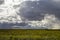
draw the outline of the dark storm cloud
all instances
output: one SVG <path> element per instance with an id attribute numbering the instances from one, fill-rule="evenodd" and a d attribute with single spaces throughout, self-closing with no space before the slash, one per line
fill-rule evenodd
<path id="1" fill-rule="evenodd" d="M 55 15 L 58 19 L 60 16 L 60 8 L 58 8 L 58 6 L 53 5 L 56 3 L 54 1 L 50 0 L 51 1 L 47 0 L 43 0 L 41 1 L 32 1 L 34 2 L 30 1 L 26 1 L 22 2 L 20 6 L 20 10 L 18 11 L 20 11 L 20 15 L 22 18 L 22 19 L 26 20 L 24 19 L 33 20 L 41 20 L 45 17 L 44 16 L 46 13 Z M 42 14 L 43 14 L 43 15 L 42 16 Z"/>
<path id="2" fill-rule="evenodd" d="M 0 29 L 10 29 L 14 27 L 12 26 L 17 26 L 18 27 L 19 25 L 19 29 L 21 27 L 22 28 L 27 25 L 29 24 L 24 22 L 18 23 L 11 23 L 3 22 L 5 23 L 0 23 Z"/>
<path id="3" fill-rule="evenodd" d="M 4 0 L 0 0 L 0 5 L 4 3 Z"/>

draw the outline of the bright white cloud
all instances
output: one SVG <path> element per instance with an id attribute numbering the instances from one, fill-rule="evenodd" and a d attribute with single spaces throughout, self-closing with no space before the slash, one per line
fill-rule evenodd
<path id="1" fill-rule="evenodd" d="M 10 21 L 9 20 L 13 22 L 16 21 L 21 21 L 21 17 L 16 13 L 19 9 L 19 7 L 15 9 L 12 7 L 15 5 L 19 5 L 20 1 L 21 0 L 4 0 L 4 4 L 0 5 L 0 9 L 2 9 L 2 11 L 0 13 L 0 23 L 1 21 L 4 22 L 1 20 L 5 20 L 5 22 L 8 22 Z M 8 20 L 8 21 L 7 21 L 7 20 Z"/>

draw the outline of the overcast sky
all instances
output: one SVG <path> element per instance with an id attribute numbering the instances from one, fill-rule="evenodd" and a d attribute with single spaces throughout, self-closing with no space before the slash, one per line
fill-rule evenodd
<path id="1" fill-rule="evenodd" d="M 60 26 L 60 22 L 59 21 L 60 21 L 60 0 L 0 0 L 0 28 L 12 28 L 12 27 L 21 27 L 21 25 L 23 25 L 23 27 L 22 28 L 30 28 L 31 26 L 32 28 L 40 28 L 41 29 L 41 28 L 44 29 L 44 28 L 47 28 L 50 29 L 51 28 L 51 29 L 54 29 L 55 28 L 55 29 L 58 29 L 59 28 L 60 29 L 59 25 Z M 22 24 L 20 25 L 20 24 Z M 3 25 L 5 25 L 3 26 Z M 55 26 L 55 25 L 57 25 Z M 4 27 L 4 26 L 6 26 Z M 24 27 L 24 26 L 26 26 Z M 26 23 L 25 22 L 26 22 Z M 24 24 L 25 24 L 25 25 Z M 27 25 L 27 26 L 26 25 Z M 8 27 L 9 26 L 9 27 Z M 56 27 L 57 26 L 57 27 Z"/>

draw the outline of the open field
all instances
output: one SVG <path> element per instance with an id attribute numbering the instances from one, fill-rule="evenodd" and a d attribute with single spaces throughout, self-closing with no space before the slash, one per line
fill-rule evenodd
<path id="1" fill-rule="evenodd" d="M 0 32 L 0 40 L 60 40 L 60 30 L 32 30 L 22 29 L 24 30 L 20 29 L 15 29 L 17 30 L 13 29 L 12 30 L 6 29 L 7 30 L 1 29 Z"/>

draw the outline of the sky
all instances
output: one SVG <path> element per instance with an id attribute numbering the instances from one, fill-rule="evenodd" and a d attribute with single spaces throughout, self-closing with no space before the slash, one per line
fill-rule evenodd
<path id="1" fill-rule="evenodd" d="M 60 0 L 0 0 L 0 29 L 11 29 L 9 28 L 14 29 L 14 28 L 17 29 L 15 28 L 19 29 L 17 28 L 22 29 L 60 29 L 59 25 L 60 27 Z"/>

